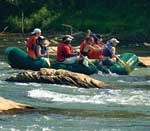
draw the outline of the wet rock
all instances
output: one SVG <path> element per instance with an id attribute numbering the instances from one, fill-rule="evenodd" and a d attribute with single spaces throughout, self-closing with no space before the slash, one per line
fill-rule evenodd
<path id="1" fill-rule="evenodd" d="M 60 69 L 59 70 L 43 68 L 39 71 L 28 71 L 22 72 L 18 74 L 15 76 L 10 77 L 6 79 L 6 81 L 17 82 L 30 82 L 45 83 L 67 85 L 80 87 L 85 88 L 99 88 L 108 87 L 108 84 L 104 83 L 105 82 L 99 81 L 94 79 L 89 76 L 83 74 L 77 73 L 72 72 Z"/>
<path id="2" fill-rule="evenodd" d="M 1 97 L 0 98 L 0 113 L 13 113 L 23 111 L 29 110 L 34 108 L 28 105 L 23 104 L 14 102 L 15 101 L 8 100 Z"/>
<path id="3" fill-rule="evenodd" d="M 139 65 L 142 65 L 146 67 L 150 67 L 150 57 L 138 57 L 139 59 Z"/>

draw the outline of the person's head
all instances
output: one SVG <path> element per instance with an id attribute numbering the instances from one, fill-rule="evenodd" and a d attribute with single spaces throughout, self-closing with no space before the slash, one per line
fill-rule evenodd
<path id="1" fill-rule="evenodd" d="M 62 42 L 68 44 L 72 43 L 70 42 L 75 38 L 70 35 L 66 35 L 62 38 Z"/>
<path id="2" fill-rule="evenodd" d="M 86 43 L 92 45 L 96 42 L 95 41 L 93 37 L 89 37 L 87 38 L 86 39 Z"/>
<path id="3" fill-rule="evenodd" d="M 41 29 L 37 28 L 36 27 L 33 31 L 33 32 L 30 33 L 33 35 L 40 36 L 41 34 Z"/>
<path id="4" fill-rule="evenodd" d="M 114 46 L 116 46 L 119 42 L 116 38 L 112 38 L 108 41 Z"/>

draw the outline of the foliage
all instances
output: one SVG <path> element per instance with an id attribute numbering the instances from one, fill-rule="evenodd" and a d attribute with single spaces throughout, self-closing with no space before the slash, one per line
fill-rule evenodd
<path id="1" fill-rule="evenodd" d="M 2 30 L 5 26 L 9 25 L 8 31 L 17 32 L 21 32 L 22 23 L 24 24 L 25 30 L 27 32 L 32 30 L 33 28 L 38 27 L 46 31 L 54 30 L 57 31 L 62 31 L 67 30 L 60 25 L 62 24 L 68 24 L 81 30 L 85 30 L 89 28 L 95 32 L 106 33 L 118 34 L 121 36 L 126 34 L 126 35 L 149 34 L 150 28 L 150 19 L 148 19 L 150 15 L 149 6 L 150 8 L 150 1 L 146 0 L 128 0 L 124 1 L 118 0 L 79 0 L 39 0 L 41 1 L 33 0 L 0 0 L 0 7 L 2 10 L 0 13 L 0 27 Z M 23 23 L 22 22 L 22 11 L 24 14 Z"/>

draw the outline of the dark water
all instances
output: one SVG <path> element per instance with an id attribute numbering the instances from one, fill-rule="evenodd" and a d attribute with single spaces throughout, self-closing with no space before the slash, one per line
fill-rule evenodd
<path id="1" fill-rule="evenodd" d="M 150 129 L 150 68 L 138 68 L 134 71 L 128 76 L 120 76 L 115 74 L 105 75 L 100 73 L 92 75 L 92 77 L 110 84 L 112 88 L 106 89 L 86 89 L 74 87 L 63 85 L 59 85 L 32 83 L 20 83 L 6 82 L 5 79 L 11 75 L 13 75 L 21 71 L 12 69 L 6 62 L 3 56 L 1 56 L 0 69 L 0 96 L 9 99 L 22 103 L 28 104 L 33 106 L 38 109 L 28 112 L 20 113 L 16 114 L 12 114 L 0 115 L 0 130 L 3 131 L 149 131 Z"/>

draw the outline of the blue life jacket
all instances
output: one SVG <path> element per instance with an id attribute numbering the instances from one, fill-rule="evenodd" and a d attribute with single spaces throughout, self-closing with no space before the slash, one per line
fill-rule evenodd
<path id="1" fill-rule="evenodd" d="M 108 57 L 112 58 L 112 54 L 111 49 L 112 51 L 112 46 L 113 45 L 109 44 L 106 46 L 107 47 L 103 49 L 102 55 Z"/>
<path id="2" fill-rule="evenodd" d="M 45 48 L 47 47 L 43 44 L 39 44 L 39 45 L 41 48 L 41 54 L 45 54 L 47 49 Z M 37 52 L 37 46 L 39 46 L 35 44 L 34 49 L 34 51 L 36 55 L 36 57 L 38 57 Z"/>

